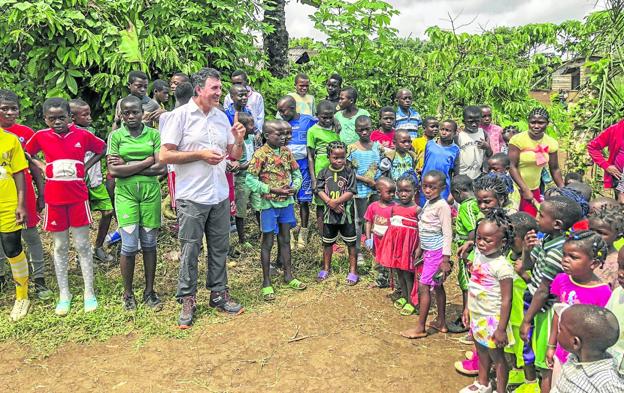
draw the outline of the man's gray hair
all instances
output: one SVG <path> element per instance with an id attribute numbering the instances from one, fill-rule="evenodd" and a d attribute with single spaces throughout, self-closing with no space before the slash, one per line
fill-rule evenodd
<path id="1" fill-rule="evenodd" d="M 207 79 L 211 78 L 219 80 L 221 79 L 220 72 L 215 69 L 207 67 L 204 67 L 197 72 L 191 75 L 191 80 L 193 85 L 194 91 L 198 86 L 203 88 Z"/>

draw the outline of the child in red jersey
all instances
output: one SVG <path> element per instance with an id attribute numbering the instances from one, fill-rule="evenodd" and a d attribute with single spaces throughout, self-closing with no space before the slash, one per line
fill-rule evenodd
<path id="1" fill-rule="evenodd" d="M 25 189 L 25 204 L 28 219 L 21 232 L 21 236 L 27 246 L 27 256 L 31 269 L 31 278 L 34 282 L 37 297 L 42 300 L 46 300 L 52 296 L 52 292 L 47 288 L 44 277 L 44 263 L 42 242 L 37 228 L 40 218 L 39 213 L 44 209 L 43 199 L 44 179 L 41 172 L 29 161 L 29 169 L 24 171 Z M 19 113 L 19 97 L 13 92 L 8 90 L 0 89 L 0 127 L 17 136 L 23 149 L 27 140 L 31 138 L 34 132 L 31 128 L 16 123 Z M 4 281 L 4 262 L 5 256 L 0 254 L 0 281 Z M 33 179 L 36 185 L 36 194 L 33 185 Z"/>
<path id="2" fill-rule="evenodd" d="M 50 98 L 43 103 L 44 120 L 50 128 L 38 131 L 26 144 L 26 151 L 33 156 L 41 151 L 44 155 L 45 163 L 38 162 L 47 179 L 44 195 L 46 210 L 44 222 L 44 230 L 52 232 L 54 240 L 54 264 L 60 292 L 60 300 L 55 309 L 56 315 L 67 315 L 70 309 L 71 297 L 68 281 L 68 264 L 69 232 L 70 228 L 74 239 L 74 244 L 79 258 L 85 286 L 84 301 L 85 312 L 94 311 L 97 307 L 93 286 L 93 258 L 89 240 L 89 225 L 91 221 L 87 189 L 84 179 L 86 171 L 97 162 L 99 162 L 106 149 L 106 143 L 85 129 L 70 125 L 70 110 L 68 102 L 60 98 Z M 84 164 L 85 154 L 90 151 L 96 154 Z"/>

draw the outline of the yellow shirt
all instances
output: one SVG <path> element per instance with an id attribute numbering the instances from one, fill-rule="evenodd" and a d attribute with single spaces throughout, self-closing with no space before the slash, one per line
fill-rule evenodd
<path id="1" fill-rule="evenodd" d="M 300 114 L 304 114 L 312 116 L 316 116 L 314 96 L 307 94 L 303 97 L 298 94 L 297 92 L 287 94 L 295 99 L 296 105 L 296 112 Z"/>
<path id="2" fill-rule="evenodd" d="M 17 202 L 17 191 L 13 177 L 14 174 L 28 168 L 28 163 L 23 149 L 19 140 L 14 134 L 7 132 L 0 128 L 0 211 L 9 206 L 14 209 Z"/>
<path id="3" fill-rule="evenodd" d="M 509 144 L 517 147 L 520 151 L 518 168 L 525 184 L 531 191 L 539 188 L 540 184 L 542 169 L 548 165 L 549 158 L 549 154 L 557 152 L 559 147 L 558 142 L 553 138 L 545 134 L 541 140 L 537 141 L 531 139 L 527 131 L 525 131 L 512 137 Z M 538 166 L 536 162 L 536 150 L 540 144 L 543 147 L 548 147 L 548 153 L 545 154 L 546 161 L 544 165 Z"/>
<path id="4" fill-rule="evenodd" d="M 418 160 L 416 166 L 416 170 L 422 170 L 424 163 L 425 151 L 426 145 L 429 140 L 426 136 L 422 136 L 417 138 L 412 139 L 412 144 L 414 151 L 418 157 Z"/>

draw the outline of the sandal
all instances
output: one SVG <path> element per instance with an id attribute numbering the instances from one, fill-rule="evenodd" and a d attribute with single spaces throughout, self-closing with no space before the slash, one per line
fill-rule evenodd
<path id="1" fill-rule="evenodd" d="M 317 276 L 317 277 L 316 281 L 320 283 L 321 282 L 325 281 L 328 277 L 329 276 L 329 272 L 325 270 L 320 270 Z"/>
<path id="2" fill-rule="evenodd" d="M 401 310 L 407 303 L 407 299 L 406 299 L 402 297 L 394 301 L 394 306 L 397 310 Z"/>
<path id="3" fill-rule="evenodd" d="M 400 315 L 405 316 L 409 316 L 415 313 L 415 307 L 409 303 L 406 303 L 400 312 Z"/>
<path id="4" fill-rule="evenodd" d="M 307 285 L 299 280 L 295 278 L 286 284 L 292 289 L 299 290 L 305 290 L 307 287 Z"/>
<path id="5" fill-rule="evenodd" d="M 275 300 L 275 294 L 274 290 L 272 286 L 267 286 L 269 287 L 265 287 L 261 288 L 261 294 L 263 298 L 264 301 L 271 301 Z"/>
<path id="6" fill-rule="evenodd" d="M 357 274 L 353 273 L 349 273 L 347 276 L 346 280 L 346 284 L 350 286 L 352 286 L 356 285 L 359 281 L 359 277 Z"/>

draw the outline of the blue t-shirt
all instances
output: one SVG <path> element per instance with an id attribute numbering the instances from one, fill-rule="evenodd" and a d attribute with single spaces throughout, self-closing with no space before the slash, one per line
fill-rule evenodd
<path id="1" fill-rule="evenodd" d="M 372 146 L 371 150 L 365 150 L 358 148 L 357 143 L 353 144 L 348 147 L 348 154 L 347 158 L 351 163 L 352 167 L 356 171 L 356 175 L 366 177 L 375 180 L 380 177 L 381 173 L 379 169 L 379 163 L 381 159 L 380 146 L 378 142 L 374 142 Z M 367 198 L 375 191 L 369 185 L 359 180 L 356 180 L 357 192 L 356 198 Z"/>
<path id="2" fill-rule="evenodd" d="M 228 106 L 228 107 L 224 109 L 224 112 L 228 118 L 231 126 L 234 122 L 234 118 L 236 111 L 233 103 Z M 251 112 L 248 107 L 245 107 L 242 112 L 244 112 L 248 114 L 254 116 Z"/>
<path id="3" fill-rule="evenodd" d="M 425 149 L 425 153 L 424 164 L 422 172 L 422 176 L 426 175 L 428 171 L 435 170 L 443 172 L 446 176 L 446 187 L 441 194 L 442 199 L 449 198 L 451 179 L 449 174 L 452 169 L 454 169 L 455 163 L 460 152 L 460 148 L 454 143 L 449 146 L 443 146 L 432 140 L 427 142 Z M 423 206 L 426 200 L 421 192 L 420 197 L 420 205 Z"/>
<path id="4" fill-rule="evenodd" d="M 419 136 L 417 131 L 422 124 L 422 120 L 420 115 L 414 108 L 409 108 L 409 110 L 406 114 L 400 107 L 397 107 L 396 113 L 395 128 L 396 130 L 403 129 L 408 131 L 412 140 Z"/>
<path id="5" fill-rule="evenodd" d="M 309 115 L 301 114 L 298 119 L 292 119 L 289 123 L 292 128 L 292 140 L 287 147 L 291 150 L 295 160 L 300 160 L 307 157 L 307 130 L 318 122 L 317 119 Z"/>

